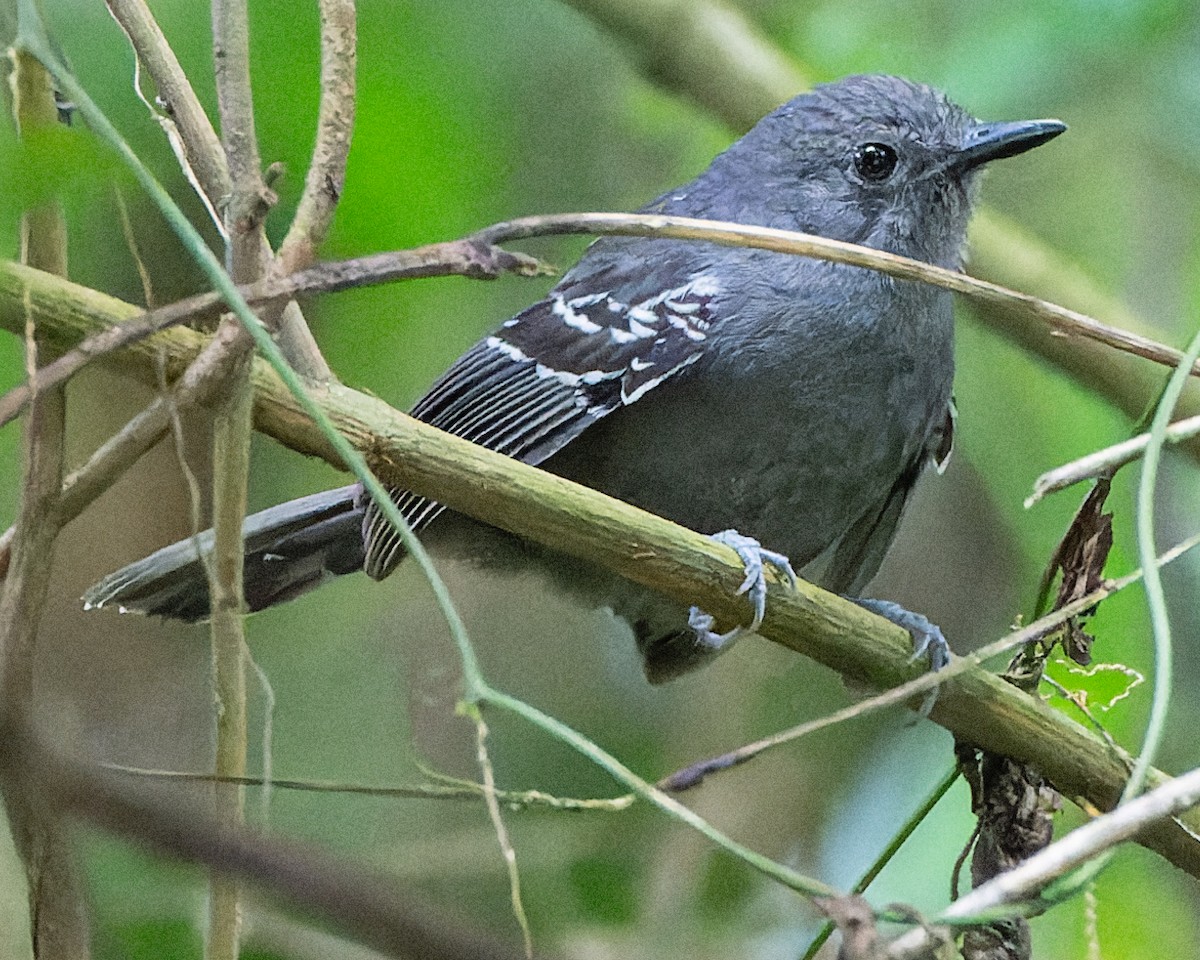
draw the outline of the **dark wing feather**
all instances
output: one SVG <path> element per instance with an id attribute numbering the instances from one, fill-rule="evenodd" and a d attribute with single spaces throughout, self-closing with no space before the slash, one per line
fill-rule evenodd
<path id="1" fill-rule="evenodd" d="M 678 259 L 668 259 L 651 274 L 646 273 L 644 257 L 631 256 L 637 245 L 611 242 L 594 245 L 589 256 L 545 299 L 505 323 L 497 333 L 477 343 L 445 372 L 411 411 L 416 418 L 458 436 L 530 464 L 541 463 L 613 410 L 631 403 L 701 356 L 721 289 L 714 277 L 696 271 L 695 255 L 684 246 Z M 367 504 L 363 524 L 367 573 L 378 580 L 390 573 L 405 555 L 399 537 L 374 504 Z M 394 500 L 414 529 L 431 521 L 443 508 L 437 503 L 404 491 L 393 491 Z"/>

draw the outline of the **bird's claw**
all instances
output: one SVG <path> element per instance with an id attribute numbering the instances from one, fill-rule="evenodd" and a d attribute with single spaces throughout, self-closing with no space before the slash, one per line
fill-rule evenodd
<path id="1" fill-rule="evenodd" d="M 939 627 L 924 616 L 913 612 L 894 602 L 873 599 L 855 598 L 854 603 L 886 619 L 909 632 L 913 642 L 912 662 L 926 656 L 931 671 L 939 671 L 950 663 L 951 655 L 949 645 Z"/>
<path id="2" fill-rule="evenodd" d="M 745 571 L 745 577 L 736 595 L 748 595 L 754 610 L 752 622 L 747 627 L 736 627 L 723 634 L 713 630 L 714 618 L 697 607 L 692 607 L 689 612 L 689 625 L 695 634 L 698 643 L 715 651 L 723 648 L 744 632 L 753 632 L 760 626 L 765 616 L 767 593 L 765 564 L 773 565 L 794 590 L 797 584 L 797 577 L 786 555 L 765 548 L 755 539 L 731 529 L 712 535 L 711 539 L 733 549 L 742 561 Z"/>
<path id="3" fill-rule="evenodd" d="M 936 672 L 947 666 L 951 659 L 950 647 L 940 628 L 922 615 L 913 612 L 894 602 L 873 599 L 855 598 L 853 602 L 903 628 L 909 633 L 913 644 L 913 652 L 910 662 L 923 658 L 927 659 L 930 671 Z M 937 687 L 930 691 L 922 705 L 921 714 L 927 716 L 936 700 Z"/>
<path id="4" fill-rule="evenodd" d="M 745 571 L 745 578 L 737 591 L 738 595 L 748 595 L 753 605 L 754 615 L 752 623 L 744 629 L 752 632 L 760 626 L 765 616 L 767 592 L 767 583 L 764 570 L 766 562 L 775 567 L 788 582 L 791 588 L 795 589 L 798 579 L 786 555 L 765 548 L 754 538 L 740 534 L 736 530 L 730 529 L 712 535 L 711 539 L 733 549 L 742 561 Z"/>
<path id="5" fill-rule="evenodd" d="M 688 623 L 695 636 L 695 640 L 698 645 L 714 652 L 721 650 L 740 636 L 744 631 L 742 627 L 738 626 L 725 633 L 719 633 L 713 629 L 715 621 L 713 617 L 696 606 L 692 606 L 689 610 Z"/>

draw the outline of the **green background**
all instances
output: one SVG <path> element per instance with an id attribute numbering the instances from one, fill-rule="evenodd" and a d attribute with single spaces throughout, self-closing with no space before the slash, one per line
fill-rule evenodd
<path id="1" fill-rule="evenodd" d="M 857 72 L 895 72 L 940 86 L 981 118 L 1061 117 L 1069 135 L 990 174 L 984 199 L 1081 265 L 1100 287 L 1126 300 L 1172 345 L 1187 338 L 1200 298 L 1197 211 L 1200 181 L 1200 17 L 1187 2 L 744 2 L 741 11 L 819 80 Z M 566 6 L 549 0 L 365 0 L 359 4 L 359 114 L 344 195 L 324 256 L 343 257 L 453 238 L 498 219 L 534 212 L 633 208 L 695 173 L 735 135 L 695 105 L 658 90 L 637 70 L 624 45 Z M 1130 424 L 1087 391 L 962 315 L 959 327 L 958 448 L 949 474 L 927 480 L 873 592 L 929 614 L 961 651 L 995 638 L 1031 607 L 1038 577 L 1082 494 L 1064 493 L 1027 511 L 1021 503 L 1041 471 L 1127 436 Z M 457 663 L 426 586 L 408 567 L 381 585 L 356 577 L 249 621 L 250 646 L 275 696 L 269 744 L 275 776 L 388 784 L 421 782 L 419 766 L 475 777 L 471 725 L 455 716 Z M 855 696 L 830 672 L 753 638 L 705 671 L 660 689 L 643 682 L 630 638 L 603 616 L 549 599 L 531 577 L 494 580 L 455 566 L 445 571 L 492 681 L 587 733 L 648 778 L 836 708 Z M 190 531 L 187 492 L 169 443 L 139 465 L 62 537 L 42 638 L 37 697 L 41 717 L 65 747 L 100 760 L 153 768 L 202 769 L 211 761 L 211 701 L 206 630 L 82 612 L 75 598 L 100 575 Z M 566 956 L 798 957 L 820 923 L 813 909 L 650 808 L 619 814 L 508 813 L 537 947 Z M 746 844 L 837 886 L 848 887 L 952 763 L 948 733 L 896 711 L 826 731 L 716 779 L 686 799 L 704 816 Z M 482 804 L 381 799 L 273 791 L 270 829 L 313 840 L 394 875 L 403 888 L 516 945 L 504 866 Z M 341 379 L 404 408 L 466 347 L 553 282 L 507 278 L 491 284 L 450 278 L 340 294 L 305 305 L 317 337 Z M 68 208 L 72 278 L 137 303 L 145 300 L 114 198 L 124 197 L 157 304 L 200 289 L 199 275 L 163 224 L 79 126 L 45 155 L 17 155 L 7 126 L 0 134 L 0 254 L 16 255 L 16 218 L 22 202 L 54 191 Z M 1099 880 L 1092 905 L 1079 898 L 1034 921 L 1035 956 L 1085 958 L 1092 912 L 1104 958 L 1195 955 L 1200 912 L 1195 883 L 1140 848 L 1127 848 Z M 198 956 L 205 888 L 199 872 L 157 862 L 105 837 L 81 831 L 101 958 Z M 302 185 L 318 95 L 315 3 L 252 3 L 255 93 L 262 158 L 288 167 L 268 228 L 280 239 Z M 101 3 L 45 0 L 51 31 L 80 79 L 199 224 L 203 218 L 154 123 L 132 92 L 132 53 Z M 872 903 L 900 900 L 932 912 L 946 902 L 951 867 L 973 824 L 960 783 L 871 890 Z M 491 742 L 500 785 L 584 796 L 613 794 L 610 780 L 569 751 L 508 717 L 495 716 Z M 1165 574 L 1180 661 L 1163 768 L 1180 772 L 1197 764 L 1195 563 L 1185 560 Z M 92 371 L 72 384 L 73 463 L 144 404 L 150 393 Z M 262 956 L 366 956 L 253 893 L 247 909 L 249 952 Z M 1153 662 L 1141 595 L 1134 589 L 1105 603 L 1093 621 L 1096 659 L 1149 674 Z M 338 473 L 256 439 L 251 501 L 259 507 L 345 481 Z M 176 0 L 152 6 L 206 105 L 213 102 L 207 4 Z M 1160 493 L 1160 544 L 1194 533 L 1197 480 L 1191 460 L 1169 457 Z M 1106 710 L 1109 689 L 1095 683 L 1097 714 L 1123 745 L 1138 747 L 1150 698 L 1148 682 Z M 23 887 L 10 851 L 0 886 L 0 926 L 13 956 L 23 949 Z M 1114 575 L 1132 568 L 1131 470 L 1116 481 Z M 0 517 L 15 513 L 18 433 L 0 431 Z M 532 242 L 522 248 L 568 266 L 584 240 Z M 186 420 L 189 463 L 205 473 L 205 422 Z M 0 340 L 3 386 L 21 380 L 20 344 Z M 262 740 L 266 697 L 256 686 L 253 725 Z M 251 816 L 267 819 L 252 791 Z M 1068 808 L 1059 828 L 1081 820 Z"/>

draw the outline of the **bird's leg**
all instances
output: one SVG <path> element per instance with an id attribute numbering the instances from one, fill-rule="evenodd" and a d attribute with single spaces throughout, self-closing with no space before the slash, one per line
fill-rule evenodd
<path id="1" fill-rule="evenodd" d="M 927 656 L 930 670 L 935 672 L 950 664 L 950 648 L 940 628 L 922 615 L 913 612 L 894 602 L 863 598 L 847 598 L 861 607 L 886 619 L 909 632 L 913 643 L 913 660 Z"/>
<path id="2" fill-rule="evenodd" d="M 754 615 L 749 627 L 736 627 L 723 634 L 713 630 L 714 618 L 695 606 L 690 608 L 688 621 L 698 644 L 715 652 L 723 648 L 745 632 L 754 632 L 762 622 L 766 608 L 767 584 L 765 574 L 765 564 L 769 563 L 779 571 L 794 589 L 798 579 L 787 557 L 780 553 L 766 549 L 756 540 L 731 529 L 710 536 L 712 540 L 735 549 L 744 566 L 745 578 L 737 591 L 738 595 L 748 594 L 753 606 Z"/>

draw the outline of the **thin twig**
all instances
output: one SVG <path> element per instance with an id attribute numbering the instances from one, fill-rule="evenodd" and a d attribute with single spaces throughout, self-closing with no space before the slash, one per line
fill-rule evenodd
<path id="1" fill-rule="evenodd" d="M 1024 914 L 1036 913 L 1057 900 L 1049 891 L 1043 903 L 1027 903 L 1059 878 L 1135 836 L 1149 825 L 1165 820 L 1200 803 L 1200 768 L 1169 781 L 1149 792 L 1083 825 L 1020 864 L 975 889 L 954 903 L 936 919 L 935 923 L 953 922 L 960 924 L 993 914 L 1013 905 L 1025 903 Z M 887 956 L 897 959 L 918 957 L 931 943 L 925 930 L 915 929 L 899 937 L 889 948 Z"/>
<path id="2" fill-rule="evenodd" d="M 354 0 L 320 0 L 321 38 L 321 91 L 315 144 L 303 191 L 290 227 L 278 251 L 271 269 L 271 276 L 289 275 L 312 264 L 329 228 L 343 189 L 355 114 L 356 74 L 356 18 Z M 280 315 L 278 340 L 285 356 L 297 371 L 310 380 L 329 381 L 333 374 L 302 315 L 290 302 Z"/>
<path id="3" fill-rule="evenodd" d="M 477 708 L 472 707 L 467 712 L 475 727 L 476 741 L 476 760 L 481 772 L 485 805 L 504 859 L 509 882 L 511 907 L 521 933 L 526 959 L 532 960 L 533 954 L 532 932 L 522 898 L 520 876 L 515 850 L 501 812 L 493 767 L 487 746 L 488 728 Z"/>
<path id="4" fill-rule="evenodd" d="M 350 0 L 320 0 L 321 34 L 321 91 L 315 144 L 303 191 L 290 227 L 277 252 L 275 268 L 279 275 L 288 275 L 312 265 L 327 233 L 343 189 L 355 112 L 356 25 L 354 3 Z"/>
<path id="5" fill-rule="evenodd" d="M 248 744 L 246 660 L 245 652 L 242 525 L 246 515 L 252 400 L 246 352 L 241 350 L 231 358 L 235 371 L 231 384 L 232 396 L 217 415 L 213 429 L 213 514 L 214 546 L 210 571 L 212 670 L 216 715 L 216 751 L 214 769 L 219 776 L 240 776 L 246 773 Z M 240 935 L 240 891 L 226 876 L 212 876 L 210 883 L 209 923 L 205 954 L 209 960 L 237 960 Z M 244 819 L 244 789 L 233 784 L 218 784 L 213 787 L 217 815 L 228 824 L 241 824 Z"/>
<path id="6" fill-rule="evenodd" d="M 1088 339 L 1173 368 L 1179 363 L 1181 353 L 1142 336 L 1112 327 L 1074 310 L 961 273 L 889 253 L 829 239 L 782 230 L 657 215 L 590 213 L 525 217 L 483 229 L 473 236 L 484 243 L 497 243 L 537 236 L 578 233 L 608 235 L 671 236 L 810 256 L 875 269 L 898 278 L 921 281 L 959 293 L 977 301 L 1040 322 L 1058 335 Z M 1200 365 L 1191 372 L 1200 373 Z"/>
<path id="7" fill-rule="evenodd" d="M 66 439 L 66 398 L 62 389 L 41 389 L 37 381 L 39 353 L 45 348 L 33 313 L 26 313 L 24 325 L 26 372 L 33 398 L 23 434 L 21 499 L 13 538 L 9 570 L 0 599 L 0 714 L 14 722 L 29 723 L 35 711 L 34 688 L 39 629 L 48 594 L 55 542 L 61 527 L 59 507 Z M 19 767 L 0 780 L 14 843 L 25 868 L 32 953 L 37 957 L 83 960 L 90 955 L 89 924 L 81 879 L 65 826 Z M 13 115 L 20 135 L 53 129 L 58 121 L 51 77 L 41 64 L 18 45 L 10 53 L 12 64 Z M 65 276 L 67 269 L 67 228 L 59 203 L 52 201 L 28 211 L 21 220 L 21 260 L 38 269 Z M 20 31 L 31 29 L 27 10 L 21 9 Z"/>
<path id="8" fill-rule="evenodd" d="M 1117 350 L 1172 367 L 1179 362 L 1180 352 L 1147 338 L 1114 328 L 1071 310 L 952 271 L 874 249 L 791 231 L 659 215 L 600 213 L 583 213 L 527 217 L 495 224 L 461 240 L 401 251 L 321 264 L 282 279 L 270 279 L 257 286 L 241 288 L 249 302 L 262 306 L 294 297 L 400 280 L 456 275 L 490 279 L 505 271 L 528 275 L 540 271 L 536 260 L 500 250 L 497 243 L 534 236 L 580 233 L 681 238 L 763 249 L 866 267 L 901 278 L 925 282 L 1010 309 L 1015 314 L 1026 311 L 1060 334 L 1095 340 Z M 159 329 L 216 315 L 222 306 L 222 299 L 212 292 L 177 302 L 87 340 L 44 373 L 51 383 L 59 383 L 74 374 L 94 357 L 131 344 Z M 0 399 L 0 426 L 21 409 L 27 397 L 19 386 Z"/>
<path id="9" fill-rule="evenodd" d="M 220 328 L 230 331 L 228 398 L 219 408 L 213 427 L 213 549 L 209 571 L 211 648 L 216 716 L 215 773 L 219 776 L 240 776 L 246 773 L 248 740 L 244 581 L 243 521 L 246 516 L 253 394 L 249 374 L 255 341 L 237 316 L 223 317 Z M 234 283 L 256 283 L 261 277 L 269 250 L 262 224 L 271 203 L 263 178 L 255 128 L 250 72 L 249 21 L 246 0 L 214 0 L 212 5 L 213 51 L 222 140 L 230 173 L 231 191 L 223 212 L 228 240 L 226 251 L 227 270 Z M 208 926 L 205 944 L 207 960 L 238 960 L 241 931 L 240 889 L 228 876 L 210 875 Z M 244 822 L 244 788 L 230 784 L 215 784 L 215 814 L 221 822 L 233 826 Z"/>
<path id="10" fill-rule="evenodd" d="M 166 115 L 178 129 L 185 154 L 184 167 L 193 171 L 208 203 L 215 209 L 221 205 L 230 192 L 229 172 L 224 152 L 213 127 L 175 55 L 144 0 L 106 0 L 108 9 L 127 35 L 139 60 L 145 67 L 157 88 Z"/>
<path id="11" fill-rule="evenodd" d="M 239 287 L 247 302 L 261 308 L 291 300 L 296 296 L 338 291 L 372 284 L 447 276 L 463 276 L 475 279 L 494 279 L 509 272 L 528 277 L 544 273 L 549 269 L 533 258 L 460 239 L 392 253 L 376 254 L 350 260 L 322 263 L 289 276 L 264 279 L 258 283 Z M 87 338 L 40 370 L 41 383 L 52 386 L 66 382 L 94 359 L 139 342 L 154 333 L 180 324 L 191 324 L 217 318 L 226 304 L 220 295 L 212 292 L 193 296 L 131 318 Z M 0 427 L 14 419 L 28 403 L 28 386 L 19 385 L 0 397 Z"/>
<path id="12" fill-rule="evenodd" d="M 1143 433 L 1121 442 L 1099 450 L 1044 473 L 1035 480 L 1033 491 L 1023 504 L 1028 508 L 1033 506 L 1047 495 L 1067 488 L 1077 483 L 1109 473 L 1142 457 L 1149 443 L 1150 433 Z M 1169 443 L 1176 443 L 1200 435 L 1200 414 L 1175 422 L 1165 430 L 1165 440 Z"/>
<path id="13" fill-rule="evenodd" d="M 153 289 L 153 282 L 138 242 L 137 237 L 122 190 L 119 186 L 114 186 L 112 193 L 114 202 L 117 208 L 122 234 L 140 280 L 145 305 L 148 310 L 155 306 L 156 299 Z"/>
<path id="14" fill-rule="evenodd" d="M 229 235 L 228 260 L 236 283 L 254 282 L 259 278 L 267 249 L 263 232 L 263 220 L 274 201 L 263 180 L 255 127 L 253 98 L 251 90 L 248 21 L 243 0 L 215 0 L 212 7 L 214 69 L 222 134 L 221 140 L 229 170 L 230 188 L 224 204 L 224 218 Z"/>
<path id="15" fill-rule="evenodd" d="M 106 769 L 135 776 L 168 781 L 204 783 L 225 782 L 246 786 L 275 788 L 292 791 L 358 795 L 394 799 L 454 800 L 479 801 L 487 790 L 482 784 L 455 779 L 448 783 L 425 784 L 418 786 L 383 786 L 335 781 L 305 780 L 247 775 L 236 777 L 217 777 L 210 773 L 153 769 L 111 763 L 102 765 Z M 614 797 L 584 798 L 562 797 L 535 790 L 524 791 L 495 788 L 493 792 L 498 800 L 511 810 L 528 809 L 544 809 L 565 812 L 622 812 L 634 804 L 635 798 L 631 793 Z"/>

